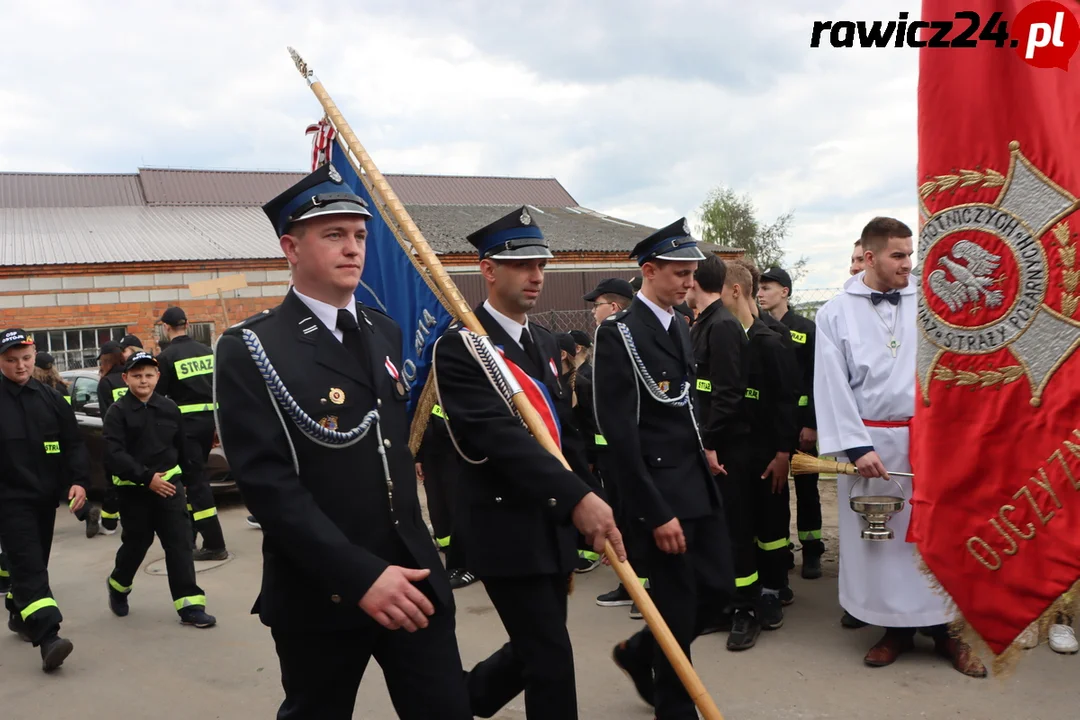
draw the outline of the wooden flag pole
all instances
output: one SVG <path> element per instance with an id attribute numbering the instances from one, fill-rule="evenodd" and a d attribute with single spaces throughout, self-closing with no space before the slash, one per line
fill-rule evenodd
<path id="1" fill-rule="evenodd" d="M 435 284 L 451 306 L 453 314 L 472 332 L 485 337 L 487 333 L 396 194 L 360 142 L 324 87 L 297 52 L 290 47 L 289 52 L 297 68 L 322 106 L 327 117 L 351 152 L 350 161 L 357 171 L 365 174 L 426 268 Z M 637 604 L 660 646 L 706 720 L 724 720 L 693 667 L 629 564 L 618 559 L 610 542 L 605 541 L 605 554 L 626 589 Z M 541 418 L 524 393 L 520 392 L 513 396 L 514 405 L 531 433 L 544 448 L 558 459 L 567 470 L 571 469 Z"/>

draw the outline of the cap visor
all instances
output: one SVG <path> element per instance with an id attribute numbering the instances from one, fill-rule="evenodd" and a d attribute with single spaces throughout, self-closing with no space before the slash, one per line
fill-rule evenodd
<path id="1" fill-rule="evenodd" d="M 22 341 L 18 341 L 5 344 L 0 346 L 0 354 L 7 351 L 7 350 L 19 347 L 30 347 L 34 345 L 34 343 Z"/>
<path id="2" fill-rule="evenodd" d="M 698 261 L 705 260 L 706 256 L 695 246 L 686 246 L 677 248 L 652 257 L 650 260 L 689 261 Z"/>
<path id="3" fill-rule="evenodd" d="M 300 217 L 293 220 L 293 222 L 301 221 L 328 215 L 358 215 L 367 218 L 373 217 L 371 212 L 356 203 L 343 201 L 337 201 L 324 206 L 315 207 Z"/>
<path id="4" fill-rule="evenodd" d="M 592 302 L 598 299 L 601 295 L 605 294 L 599 290 L 594 290 L 584 296 L 583 300 L 587 302 Z"/>
<path id="5" fill-rule="evenodd" d="M 553 255 L 547 247 L 540 245 L 531 245 L 502 251 L 492 255 L 488 255 L 486 259 L 501 260 L 521 260 L 544 259 L 553 259 Z"/>

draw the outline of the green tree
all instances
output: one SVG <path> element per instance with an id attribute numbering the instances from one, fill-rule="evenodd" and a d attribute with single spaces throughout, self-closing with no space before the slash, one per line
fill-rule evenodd
<path id="1" fill-rule="evenodd" d="M 785 253 L 781 245 L 785 242 L 790 231 L 794 215 L 793 211 L 788 211 L 768 225 L 757 218 L 757 210 L 749 194 L 738 195 L 732 188 L 722 186 L 712 190 L 700 209 L 702 217 L 700 235 L 703 241 L 718 245 L 743 249 L 747 258 L 763 271 L 774 266 L 784 267 L 795 281 L 806 275 L 807 258 L 802 256 L 791 263 L 784 263 Z"/>

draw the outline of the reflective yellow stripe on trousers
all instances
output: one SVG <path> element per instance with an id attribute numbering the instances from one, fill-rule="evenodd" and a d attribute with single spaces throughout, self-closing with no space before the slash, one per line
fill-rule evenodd
<path id="1" fill-rule="evenodd" d="M 38 611 L 48 607 L 59 607 L 53 598 L 43 598 L 32 603 L 22 610 L 20 614 L 23 621 L 24 621 L 31 615 Z"/>
<path id="2" fill-rule="evenodd" d="M 178 465 L 167 471 L 162 475 L 162 480 L 169 481 L 174 477 L 182 473 L 180 466 Z M 117 476 L 112 476 L 112 481 L 115 486 L 138 486 L 139 484 L 134 482 L 123 480 Z M 105 513 L 102 513 L 102 517 L 105 517 Z"/>
<path id="3" fill-rule="evenodd" d="M 784 538 L 769 542 L 763 542 L 759 539 L 755 537 L 755 542 L 760 549 L 764 551 L 773 551 L 788 548 L 790 543 L 789 538 Z"/>

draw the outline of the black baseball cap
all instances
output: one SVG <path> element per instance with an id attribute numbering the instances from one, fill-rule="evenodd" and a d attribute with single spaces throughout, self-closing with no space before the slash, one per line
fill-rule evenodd
<path id="1" fill-rule="evenodd" d="M 124 372 L 129 372 L 139 365 L 143 365 L 150 364 L 156 367 L 158 366 L 158 362 L 150 353 L 143 351 L 133 354 L 128 360 L 124 368 Z"/>
<path id="2" fill-rule="evenodd" d="M 173 306 L 166 309 L 160 319 L 163 324 L 173 327 L 179 326 L 187 322 L 187 318 L 185 313 L 181 308 Z"/>
<path id="3" fill-rule="evenodd" d="M 35 366 L 40 369 L 47 370 L 53 367 L 55 363 L 53 356 L 46 352 L 38 352 L 35 359 Z"/>
<path id="4" fill-rule="evenodd" d="M 571 356 L 576 356 L 576 342 L 570 333 L 559 333 L 557 336 L 557 341 L 560 349 L 567 352 Z"/>
<path id="5" fill-rule="evenodd" d="M 786 288 L 790 291 L 792 288 L 792 281 L 790 276 L 784 269 L 774 266 L 760 276 L 760 281 L 770 281 L 775 282 Z"/>
<path id="6" fill-rule="evenodd" d="M 30 346 L 34 345 L 33 338 L 25 330 L 12 328 L 4 331 L 0 339 L 0 354 L 15 347 Z"/>
<path id="7" fill-rule="evenodd" d="M 571 330 L 569 333 L 573 338 L 576 344 L 583 347 L 588 348 L 592 346 L 592 340 L 588 333 L 581 330 Z"/>
<path id="8" fill-rule="evenodd" d="M 110 340 L 101 345 L 99 352 L 98 359 L 109 354 L 122 351 L 121 345 L 116 341 Z"/>
<path id="9" fill-rule="evenodd" d="M 608 278 L 600 281 L 594 290 L 585 295 L 583 299 L 588 302 L 592 302 L 603 295 L 609 294 L 618 295 L 632 300 L 634 296 L 634 290 L 630 282 L 619 278 Z"/>
<path id="10" fill-rule="evenodd" d="M 143 345 L 140 339 L 136 335 L 127 334 L 119 342 L 119 344 L 122 349 L 132 347 L 142 349 Z"/>

